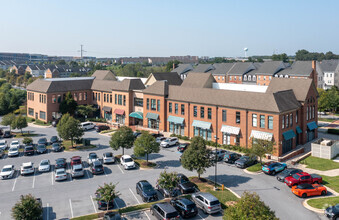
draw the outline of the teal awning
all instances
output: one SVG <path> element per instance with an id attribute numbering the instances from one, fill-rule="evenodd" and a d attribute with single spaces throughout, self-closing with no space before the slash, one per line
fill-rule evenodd
<path id="1" fill-rule="evenodd" d="M 131 117 L 139 119 L 143 119 L 143 113 L 141 112 L 133 112 L 129 114 L 129 117 Z"/>
<path id="2" fill-rule="evenodd" d="M 194 120 L 192 124 L 193 127 L 198 127 L 204 129 L 209 129 L 211 128 L 211 124 L 210 122 L 206 122 L 202 121 Z"/>
<path id="3" fill-rule="evenodd" d="M 171 122 L 175 124 L 179 124 L 182 125 L 184 121 L 184 118 L 180 117 L 173 116 L 169 116 L 167 120 L 169 121 L 167 122 Z"/>
<path id="4" fill-rule="evenodd" d="M 296 135 L 293 130 L 290 130 L 285 132 L 284 131 L 283 136 L 285 140 L 289 140 L 295 137 L 296 137 Z"/>
<path id="5" fill-rule="evenodd" d="M 298 134 L 302 133 L 302 131 L 300 127 L 298 126 L 296 126 L 296 130 Z"/>
<path id="6" fill-rule="evenodd" d="M 147 113 L 146 118 L 156 120 L 158 120 L 159 116 L 158 114 L 154 113 Z"/>
<path id="7" fill-rule="evenodd" d="M 317 128 L 318 128 L 318 127 L 315 121 L 312 122 L 308 123 L 307 122 L 307 126 L 309 130 L 313 130 Z"/>

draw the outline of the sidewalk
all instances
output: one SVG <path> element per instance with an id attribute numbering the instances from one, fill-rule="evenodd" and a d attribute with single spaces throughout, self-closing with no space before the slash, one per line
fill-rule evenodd
<path id="1" fill-rule="evenodd" d="M 302 164 L 299 164 L 299 163 L 293 166 L 296 168 L 302 169 L 305 172 L 314 174 L 323 175 L 327 176 L 334 177 L 339 175 L 339 169 L 336 169 L 324 171 L 317 170 L 309 168 L 306 168 L 306 165 Z"/>
<path id="2" fill-rule="evenodd" d="M 52 125 L 46 126 L 37 125 L 32 122 L 33 123 L 28 123 L 28 126 L 32 127 L 43 128 L 48 128 L 52 127 Z"/>

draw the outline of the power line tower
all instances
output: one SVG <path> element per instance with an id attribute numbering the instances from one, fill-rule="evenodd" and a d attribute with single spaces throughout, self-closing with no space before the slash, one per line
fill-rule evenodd
<path id="1" fill-rule="evenodd" d="M 83 50 L 83 45 L 80 45 L 81 48 L 79 52 L 78 50 L 79 53 L 80 51 L 81 59 L 83 59 L 83 53 L 87 52 L 88 51 Z"/>

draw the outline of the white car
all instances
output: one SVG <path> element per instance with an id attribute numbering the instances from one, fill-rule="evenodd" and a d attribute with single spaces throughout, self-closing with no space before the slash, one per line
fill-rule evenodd
<path id="1" fill-rule="evenodd" d="M 71 173 L 72 177 L 83 177 L 85 174 L 82 164 L 76 164 L 72 166 L 71 169 Z"/>
<path id="2" fill-rule="evenodd" d="M 89 152 L 88 159 L 88 163 L 89 165 L 93 163 L 95 161 L 99 159 L 96 153 L 92 152 L 90 154 Z"/>
<path id="3" fill-rule="evenodd" d="M 103 163 L 105 164 L 114 163 L 115 161 L 115 159 L 113 153 L 109 152 L 105 152 L 107 153 L 103 153 Z"/>
<path id="4" fill-rule="evenodd" d="M 15 140 L 11 142 L 10 147 L 15 147 L 20 148 L 20 144 L 18 140 Z"/>
<path id="5" fill-rule="evenodd" d="M 162 141 L 166 140 L 166 138 L 164 137 L 157 137 L 156 140 L 156 142 L 160 144 Z"/>
<path id="6" fill-rule="evenodd" d="M 25 175 L 34 173 L 34 167 L 32 162 L 25 162 L 27 163 L 22 163 L 21 170 L 21 175 Z"/>
<path id="7" fill-rule="evenodd" d="M 49 172 L 50 170 L 50 161 L 47 159 L 45 159 L 41 161 L 39 165 L 38 170 L 40 172 Z"/>
<path id="8" fill-rule="evenodd" d="M 14 165 L 7 165 L 3 167 L 0 173 L 0 175 L 2 179 L 8 179 L 13 177 L 15 173 Z"/>
<path id="9" fill-rule="evenodd" d="M 95 124 L 91 122 L 84 122 L 80 124 L 80 126 L 83 130 L 87 131 L 88 130 L 94 129 L 95 128 Z"/>
<path id="10" fill-rule="evenodd" d="M 0 149 L 5 150 L 8 148 L 7 141 L 5 140 L 0 140 Z"/>
<path id="11" fill-rule="evenodd" d="M 65 169 L 63 168 L 58 168 L 60 169 L 56 169 L 55 172 L 55 181 L 59 181 L 66 180 L 67 178 L 67 174 Z"/>
<path id="12" fill-rule="evenodd" d="M 130 157 L 132 156 L 127 155 L 123 155 L 122 157 L 121 155 L 120 162 L 121 160 L 121 165 L 123 166 L 125 170 L 130 169 L 136 168 L 136 166 L 134 160 Z"/>
<path id="13" fill-rule="evenodd" d="M 170 137 L 172 138 L 167 138 L 167 139 L 161 142 L 160 146 L 165 148 L 167 147 L 174 146 L 179 144 L 179 141 L 177 137 Z"/>
<path id="14" fill-rule="evenodd" d="M 10 157 L 19 156 L 19 150 L 17 146 L 11 146 L 8 151 L 8 157 Z"/>

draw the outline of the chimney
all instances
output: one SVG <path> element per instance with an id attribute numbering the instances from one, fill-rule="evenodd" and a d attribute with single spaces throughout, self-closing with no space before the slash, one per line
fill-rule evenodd
<path id="1" fill-rule="evenodd" d="M 318 87 L 317 82 L 318 84 L 318 75 L 316 69 L 316 60 L 312 60 L 312 68 L 313 70 L 312 75 L 313 81 L 316 87 Z"/>
<path id="2" fill-rule="evenodd" d="M 175 63 L 173 61 L 173 71 L 175 68 Z"/>

